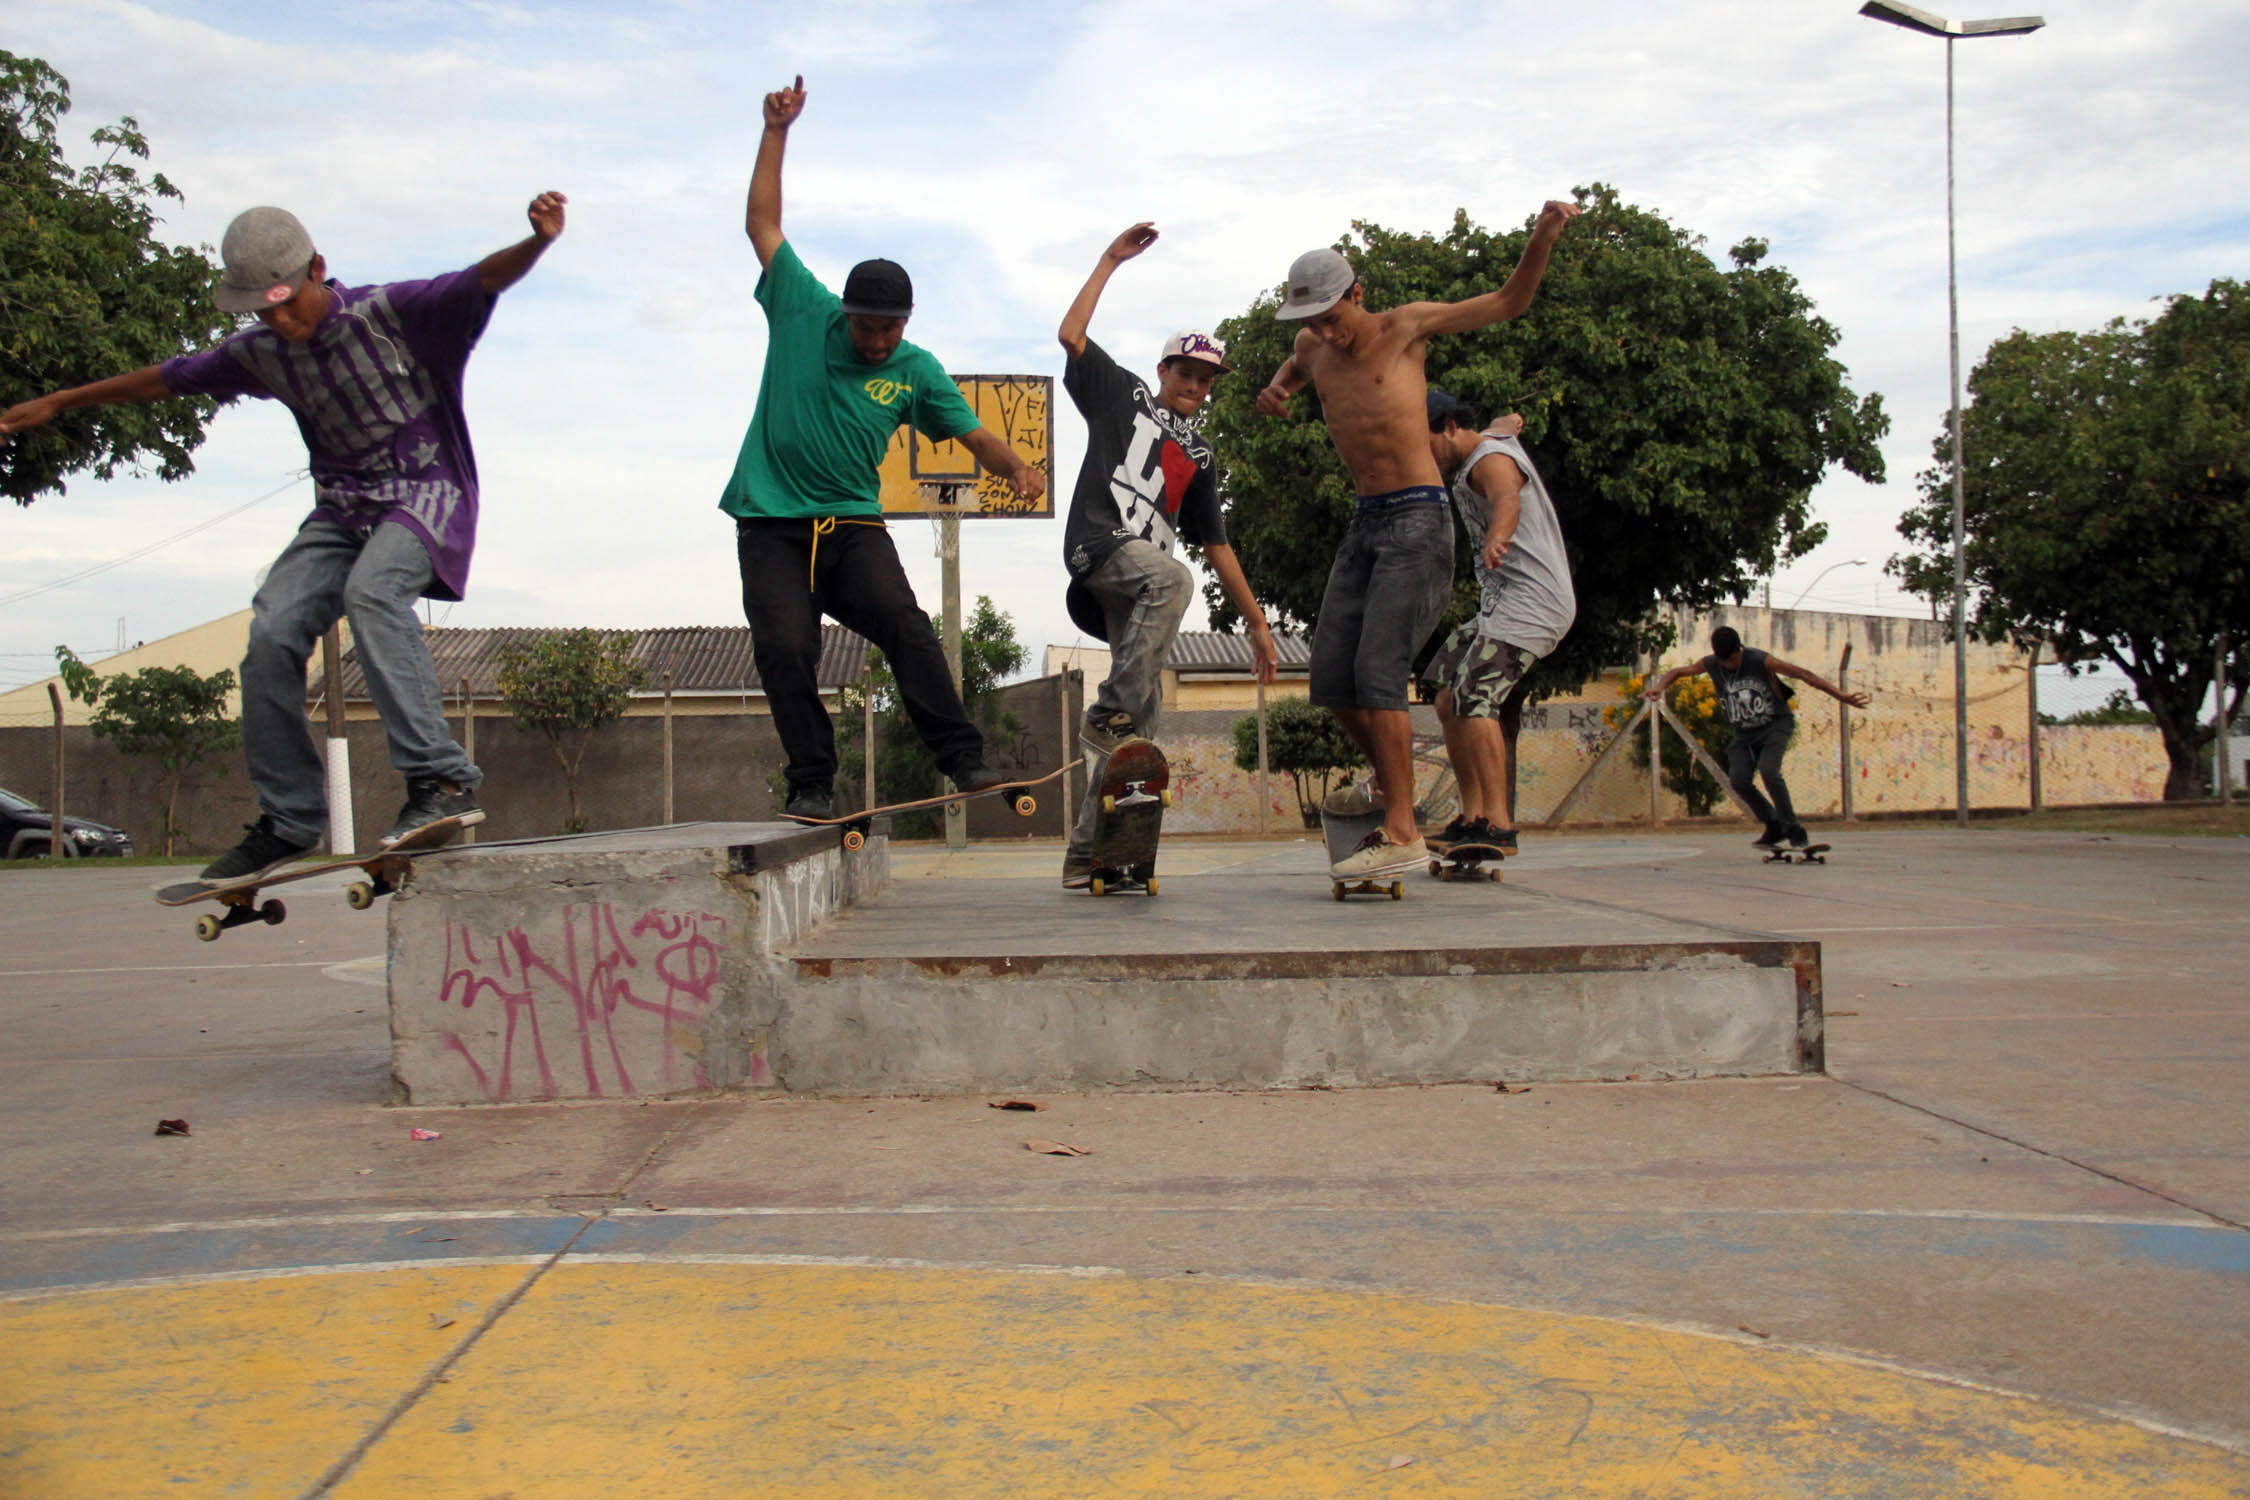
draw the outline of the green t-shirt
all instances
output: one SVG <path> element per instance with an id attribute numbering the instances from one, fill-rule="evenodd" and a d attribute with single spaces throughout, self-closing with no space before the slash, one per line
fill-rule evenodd
<path id="1" fill-rule="evenodd" d="M 879 516 L 878 466 L 897 426 L 906 422 L 935 440 L 956 438 L 979 427 L 978 418 L 933 355 L 903 340 L 882 365 L 867 365 L 853 350 L 841 301 L 810 272 L 785 240 L 769 263 L 754 292 L 768 318 L 769 342 L 753 416 L 719 506 L 737 517 Z"/>

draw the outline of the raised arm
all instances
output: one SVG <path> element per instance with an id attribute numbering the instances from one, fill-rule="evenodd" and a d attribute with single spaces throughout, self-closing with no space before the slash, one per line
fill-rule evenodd
<path id="1" fill-rule="evenodd" d="M 1217 543 L 1203 548 L 1204 554 L 1228 598 L 1245 622 L 1251 639 L 1254 669 L 1259 681 L 1270 684 L 1275 680 L 1278 668 L 1278 657 L 1266 619 L 1251 590 L 1231 544 Z"/>
<path id="2" fill-rule="evenodd" d="M 46 424 L 63 410 L 80 407 L 152 402 L 167 399 L 175 394 L 165 382 L 159 366 L 151 365 L 136 371 L 42 396 L 0 412 L 0 439 Z"/>
<path id="3" fill-rule="evenodd" d="M 1510 545 L 1520 522 L 1523 475 L 1515 461 L 1503 453 L 1491 453 L 1471 472 L 1471 481 L 1490 503 L 1490 520 L 1480 561 L 1484 569 L 1496 568 Z"/>
<path id="4" fill-rule="evenodd" d="M 1676 681 L 1704 670 L 1704 662 L 1698 661 L 1671 669 L 1657 681 L 1645 686 L 1640 696 L 1652 702 L 1660 700 Z"/>
<path id="5" fill-rule="evenodd" d="M 981 425 L 957 438 L 987 470 L 1005 475 L 1019 498 L 1033 501 L 1046 492 L 1045 475 L 1034 465 L 1027 462 L 997 435 Z"/>
<path id="6" fill-rule="evenodd" d="M 1504 285 L 1495 291 L 1454 303 L 1417 303 L 1398 308 L 1396 315 L 1414 336 L 1467 332 L 1521 316 L 1531 305 L 1548 264 L 1552 247 L 1569 220 L 1582 214 L 1579 205 L 1551 200 L 1544 205 L 1524 254 Z"/>
<path id="7" fill-rule="evenodd" d="M 555 239 L 563 232 L 567 197 L 559 192 L 545 191 L 533 199 L 526 212 L 533 232 L 524 239 L 481 260 L 476 268 L 482 288 L 488 294 L 497 295 L 521 280 Z"/>
<path id="8" fill-rule="evenodd" d="M 1270 417 L 1287 416 L 1289 399 L 1311 381 L 1298 357 L 1315 337 L 1308 329 L 1298 331 L 1292 354 L 1283 361 L 1266 387 L 1261 390 L 1255 400 L 1256 409 Z"/>
<path id="9" fill-rule="evenodd" d="M 746 212 L 746 230 L 762 268 L 767 265 L 783 243 L 781 175 L 787 132 L 802 111 L 806 97 L 801 74 L 790 87 L 768 93 L 763 100 L 764 125 L 749 189 Z"/>
<path id="10" fill-rule="evenodd" d="M 1865 691 L 1845 692 L 1813 672 L 1769 655 L 1765 663 L 1771 671 L 1803 682 L 1850 706 L 1865 708 L 1871 701 L 1871 696 Z"/>
<path id="11" fill-rule="evenodd" d="M 1101 294 L 1115 269 L 1153 244 L 1159 235 L 1152 223 L 1143 221 L 1120 233 L 1105 250 L 1066 313 L 1058 330 L 1058 340 L 1074 359 L 1083 353 L 1090 321 Z"/>

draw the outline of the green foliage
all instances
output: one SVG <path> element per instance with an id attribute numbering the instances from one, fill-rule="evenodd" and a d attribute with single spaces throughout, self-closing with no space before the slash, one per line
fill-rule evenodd
<path id="1" fill-rule="evenodd" d="M 2152 713 L 2139 705 L 2125 689 L 2119 688 L 2111 691 L 2100 706 L 2061 717 L 2041 713 L 2040 723 L 2050 726 L 2153 726 L 2156 721 Z"/>
<path id="2" fill-rule="evenodd" d="M 1000 708 L 995 695 L 1003 682 L 1021 670 L 1028 652 L 1018 641 L 1012 619 L 987 596 L 980 595 L 962 629 L 963 700 L 968 716 L 982 728 L 987 744 L 1015 737 L 1023 728 L 1020 716 Z M 907 714 L 892 672 L 879 650 L 869 657 L 876 724 L 876 799 L 879 806 L 935 795 L 945 789 L 937 766 Z M 857 803 L 865 781 L 864 711 L 861 691 L 849 688 L 842 693 L 837 714 L 839 808 Z M 942 808 L 899 815 L 894 828 L 901 838 L 930 838 L 943 832 Z M 777 803 L 785 792 L 778 771 L 773 780 Z M 932 623 L 942 638 L 942 619 L 933 616 Z"/>
<path id="3" fill-rule="evenodd" d="M 1431 381 L 1493 414 L 1518 410 L 1567 537 L 1578 601 L 1577 626 L 1512 695 L 1518 704 L 1575 689 L 1604 667 L 1669 645 L 1672 632 L 1653 606 L 1703 607 L 1747 594 L 1754 580 L 1814 548 L 1826 530 L 1809 519 L 1809 492 L 1832 464 L 1874 481 L 1884 472 L 1876 441 L 1889 429 L 1878 397 L 1856 398 L 1831 351 L 1839 337 L 1784 269 L 1762 265 L 1766 244 L 1746 239 L 1722 271 L 1694 236 L 1596 184 L 1577 193 L 1586 213 L 1565 229 L 1529 315 L 1486 330 L 1432 340 L 1426 366 Z M 1309 627 L 1354 500 L 1353 488 L 1322 425 L 1317 392 L 1299 395 L 1287 420 L 1258 416 L 1253 398 L 1288 352 L 1298 324 L 1275 320 L 1271 292 L 1219 329 L 1242 376 L 1217 385 L 1209 423 L 1221 464 L 1228 532 L 1256 593 L 1280 620 Z M 1496 234 L 1458 214 L 1443 235 L 1402 233 L 1359 221 L 1341 247 L 1358 268 L 1374 311 L 1418 300 L 1453 301 L 1498 288 L 1521 256 L 1530 226 Z M 1457 548 L 1458 586 L 1448 625 L 1473 612 L 1472 557 Z M 1233 614 L 1214 588 L 1206 599 L 1221 628 Z"/>
<path id="4" fill-rule="evenodd" d="M 74 170 L 63 156 L 56 126 L 69 107 L 68 82 L 42 61 L 0 51 L 0 410 L 57 390 L 131 371 L 207 345 L 232 330 L 233 320 L 216 309 L 209 294 L 217 269 L 200 249 L 169 248 L 155 240 L 158 200 L 181 197 L 160 172 L 144 177 L 131 163 L 148 159 L 148 145 L 131 116 L 91 132 L 103 155 L 98 164 Z M 0 446 L 0 492 L 22 504 L 65 489 L 64 476 L 84 470 L 106 480 L 123 468 L 177 481 L 192 472 L 191 450 L 199 444 L 215 403 L 200 399 L 75 409 Z"/>
<path id="5" fill-rule="evenodd" d="M 95 708 L 89 724 L 94 736 L 110 741 L 125 755 L 154 760 L 167 778 L 164 823 L 165 855 L 171 855 L 179 827 L 175 815 L 178 792 L 188 772 L 207 757 L 240 745 L 240 721 L 229 714 L 227 700 L 237 684 L 233 671 L 226 668 L 205 678 L 189 667 L 148 667 L 129 675 L 100 676 L 66 647 L 55 648 L 60 672 L 70 696 Z"/>
<path id="6" fill-rule="evenodd" d="M 1666 693 L 1666 704 L 1707 753 L 1723 766 L 1734 732 L 1720 709 L 1716 689 L 1707 674 L 1695 674 L 1676 681 Z M 1663 785 L 1684 800 L 1690 817 L 1707 816 L 1722 800 L 1725 792 L 1696 759 L 1668 723 L 1659 733 Z M 1604 710 L 1604 720 L 1614 729 L 1621 729 L 1637 710 L 1648 675 L 1642 673 L 1629 676 L 1619 689 L 1625 703 Z M 1634 765 L 1645 772 L 1650 761 L 1645 723 L 1636 730 L 1629 754 Z"/>
<path id="7" fill-rule="evenodd" d="M 1289 773 L 1305 828 L 1319 827 L 1318 809 L 1336 772 L 1348 772 L 1365 765 L 1365 759 L 1330 711 L 1312 704 L 1308 698 L 1289 697 L 1270 703 L 1267 714 L 1268 768 Z M 1235 764 L 1238 768 L 1255 771 L 1257 767 L 1257 717 L 1253 714 L 1236 721 L 1232 731 Z"/>
<path id="8" fill-rule="evenodd" d="M 2155 319 L 2116 320 L 2095 333 L 2011 334 L 1992 345 L 1971 374 L 1964 423 L 1965 556 L 1973 630 L 1984 639 L 2044 644 L 2063 661 L 2110 660 L 2122 670 L 2163 736 L 2168 759 L 2167 800 L 2194 795 L 2211 730 L 2199 712 L 2216 675 L 2216 639 L 2250 642 L 2250 297 L 2239 282 L 2221 279 L 2201 297 L 2177 295 Z M 1910 589 L 1951 606 L 1951 436 L 1940 429 L 1932 467 L 1920 476 L 1921 500 L 1899 523 L 1913 550 L 1891 558 L 1887 568 Z M 2227 671 L 2231 716 L 2240 709 L 2250 664 L 2238 649 Z"/>
<path id="9" fill-rule="evenodd" d="M 633 636 L 582 629 L 542 634 L 503 646 L 498 655 L 497 681 L 503 704 L 519 724 L 545 735 L 565 776 L 571 811 L 565 832 L 581 832 L 586 828 L 578 790 L 578 770 L 593 733 L 623 715 L 635 690 L 647 682 L 647 672 L 634 658 Z"/>

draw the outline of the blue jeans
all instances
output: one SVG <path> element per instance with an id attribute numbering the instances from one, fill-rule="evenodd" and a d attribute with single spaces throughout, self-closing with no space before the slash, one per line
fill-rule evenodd
<path id="1" fill-rule="evenodd" d="M 1162 708 L 1161 665 L 1194 594 L 1191 569 L 1145 540 L 1132 540 L 1116 548 L 1081 580 L 1104 612 L 1111 653 L 1111 670 L 1088 713 L 1102 718 L 1123 711 L 1143 737 L 1152 737 Z M 1088 751 L 1088 786 L 1068 842 L 1068 856 L 1088 854 L 1099 813 L 1101 775 L 1107 756 Z"/>
<path id="2" fill-rule="evenodd" d="M 1406 710 L 1411 663 L 1439 623 L 1451 595 L 1453 578 L 1453 516 L 1438 490 L 1439 502 L 1415 501 L 1378 507 L 1363 505 L 1350 524 L 1336 556 L 1316 620 L 1309 673 L 1311 702 L 1324 707 Z"/>
<path id="3" fill-rule="evenodd" d="M 307 522 L 272 565 L 254 600 L 249 645 L 241 667 L 244 751 L 251 782 L 277 836 L 308 845 L 326 839 L 328 815 L 325 770 L 305 710 L 307 666 L 313 648 L 340 616 L 350 618 L 357 661 L 385 728 L 393 765 L 408 779 L 441 779 L 472 787 L 483 778 L 446 726 L 440 687 L 414 606 L 435 579 L 424 543 L 407 527 L 385 521 L 363 534 L 316 518 Z"/>

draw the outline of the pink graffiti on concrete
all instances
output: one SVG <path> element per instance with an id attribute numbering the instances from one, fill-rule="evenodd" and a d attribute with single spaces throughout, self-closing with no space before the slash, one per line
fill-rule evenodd
<path id="1" fill-rule="evenodd" d="M 519 1034 L 537 1077 L 536 1098 L 562 1094 L 541 1024 L 567 1024 L 575 1034 L 583 1087 L 570 1092 L 591 1097 L 646 1092 L 651 1079 L 636 1080 L 627 1053 L 645 1061 L 651 1056 L 649 1030 L 653 1030 L 658 1092 L 709 1086 L 699 1061 L 701 1019 L 714 1000 L 725 919 L 707 912 L 681 912 L 659 907 L 624 913 L 610 902 L 562 907 L 558 926 L 535 935 L 519 924 L 481 940 L 468 926 L 447 919 L 447 956 L 439 1003 L 472 1012 L 481 1004 L 501 1007 L 497 1059 L 489 1056 L 490 1033 L 441 1033 L 447 1049 L 464 1060 L 487 1099 L 504 1100 L 520 1095 L 516 1075 Z"/>

